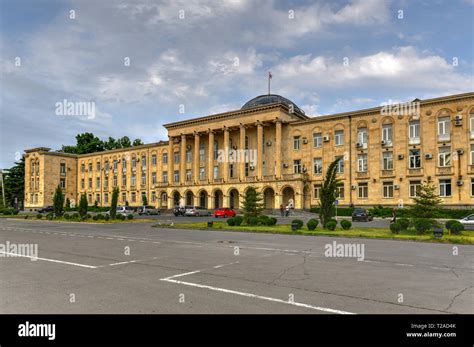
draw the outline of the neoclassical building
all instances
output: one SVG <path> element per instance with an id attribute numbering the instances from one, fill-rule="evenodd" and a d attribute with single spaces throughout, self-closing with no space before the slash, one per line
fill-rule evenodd
<path id="1" fill-rule="evenodd" d="M 55 187 L 60 184 L 73 204 L 77 202 L 81 194 L 86 194 L 90 204 L 110 205 L 113 187 L 119 187 L 119 204 L 141 205 L 145 195 L 149 204 L 166 209 L 180 203 L 204 206 L 208 208 L 227 207 L 238 208 L 247 187 L 255 186 L 263 193 L 265 207 L 271 209 L 290 203 L 297 209 L 307 209 L 318 204 L 319 190 L 328 166 L 335 158 L 339 158 L 338 175 L 341 181 L 338 202 L 339 206 L 408 205 L 416 195 L 418 186 L 425 180 L 438 187 L 440 195 L 447 206 L 474 206 L 474 92 L 384 106 L 325 116 L 309 117 L 293 102 L 278 95 L 262 95 L 251 100 L 238 110 L 166 124 L 169 140 L 134 147 L 82 155 L 65 154 L 42 147 L 26 150 L 25 187 L 25 207 L 32 209 L 51 205 Z"/>

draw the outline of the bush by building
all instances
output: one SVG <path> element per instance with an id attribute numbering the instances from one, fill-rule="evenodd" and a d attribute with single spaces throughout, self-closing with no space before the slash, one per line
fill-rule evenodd
<path id="1" fill-rule="evenodd" d="M 347 220 L 341 220 L 340 223 L 341 227 L 345 230 L 349 230 L 352 226 L 352 222 Z"/>
<path id="2" fill-rule="evenodd" d="M 297 229 L 301 229 L 303 227 L 304 223 L 302 220 L 298 219 L 293 219 L 295 220 L 292 220 L 291 224 L 297 224 Z"/>
<path id="3" fill-rule="evenodd" d="M 337 221 L 333 220 L 331 220 L 326 223 L 326 229 L 333 231 L 335 230 L 337 225 Z"/>
<path id="4" fill-rule="evenodd" d="M 399 221 L 397 221 L 395 222 L 390 224 L 390 229 L 393 234 L 399 234 L 401 229 L 401 225 Z"/>
<path id="5" fill-rule="evenodd" d="M 312 218 L 308 220 L 307 225 L 308 230 L 312 231 L 316 229 L 319 223 L 317 219 Z"/>

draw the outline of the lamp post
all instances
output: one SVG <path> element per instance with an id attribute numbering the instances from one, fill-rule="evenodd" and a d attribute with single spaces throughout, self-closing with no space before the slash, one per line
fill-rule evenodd
<path id="1" fill-rule="evenodd" d="M 3 171 L 4 170 L 0 169 L 0 179 L 1 183 L 2 195 L 3 206 L 4 208 L 6 207 L 5 202 L 5 193 L 4 184 L 3 175 Z"/>

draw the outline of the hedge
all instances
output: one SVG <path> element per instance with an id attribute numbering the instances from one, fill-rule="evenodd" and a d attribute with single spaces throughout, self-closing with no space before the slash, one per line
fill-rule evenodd
<path id="1" fill-rule="evenodd" d="M 474 214 L 474 209 L 442 209 L 432 217 L 434 218 L 453 219 L 460 219 L 466 217 L 467 215 Z M 376 206 L 368 209 L 374 217 L 381 217 L 388 218 L 392 216 L 393 207 Z M 337 207 L 337 216 L 351 216 L 353 212 L 354 208 L 346 207 Z M 406 208 L 396 208 L 396 213 L 397 217 L 410 217 L 410 210 L 407 206 Z M 310 212 L 319 214 L 321 208 L 317 207 L 310 208 Z M 335 209 L 333 209 L 333 213 L 335 216 Z"/>

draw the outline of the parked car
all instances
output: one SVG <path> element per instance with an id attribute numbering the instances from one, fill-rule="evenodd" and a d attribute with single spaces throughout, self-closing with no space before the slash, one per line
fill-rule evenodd
<path id="1" fill-rule="evenodd" d="M 184 216 L 185 214 L 186 209 L 185 207 L 175 206 L 173 210 L 174 217 L 175 216 Z"/>
<path id="2" fill-rule="evenodd" d="M 203 216 L 210 216 L 212 215 L 211 211 L 203 207 L 197 206 L 186 206 L 184 215 L 187 216 L 198 216 L 196 217 Z"/>
<path id="3" fill-rule="evenodd" d="M 131 207 L 127 206 L 117 206 L 116 209 L 116 214 L 121 214 L 125 216 L 130 215 L 128 214 L 133 214 L 134 210 Z M 110 210 L 105 213 L 109 215 L 110 215 Z"/>
<path id="4" fill-rule="evenodd" d="M 355 208 L 352 214 L 352 221 L 365 221 L 363 222 L 371 221 L 373 220 L 373 216 L 367 209 L 363 208 Z"/>
<path id="5" fill-rule="evenodd" d="M 465 229 L 468 230 L 474 230 L 474 214 L 471 214 L 459 220 L 460 223 L 463 224 Z"/>
<path id="6" fill-rule="evenodd" d="M 54 207 L 52 206 L 47 206 L 38 210 L 38 213 L 47 213 L 54 212 Z"/>
<path id="7" fill-rule="evenodd" d="M 147 215 L 160 215 L 160 210 L 152 206 L 147 205 L 145 206 L 139 206 L 137 210 L 137 212 L 140 216 L 144 214 Z"/>
<path id="8" fill-rule="evenodd" d="M 233 217 L 237 214 L 236 213 L 233 209 L 227 208 L 219 208 L 214 210 L 214 216 L 215 218 L 222 217 L 224 218 Z"/>

